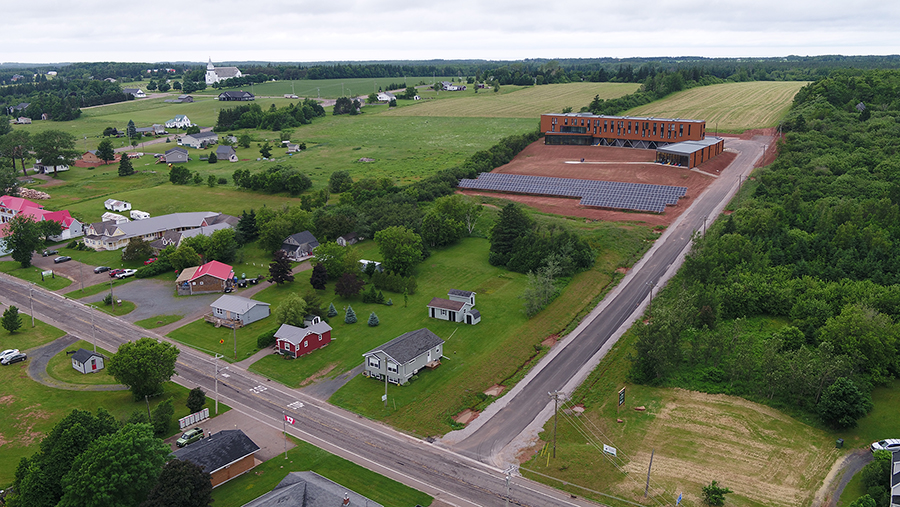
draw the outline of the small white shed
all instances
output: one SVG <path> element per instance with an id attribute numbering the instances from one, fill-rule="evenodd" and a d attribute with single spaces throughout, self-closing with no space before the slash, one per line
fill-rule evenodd
<path id="1" fill-rule="evenodd" d="M 150 213 L 138 210 L 132 210 L 131 209 L 130 214 L 131 219 L 136 220 L 141 220 L 146 219 L 151 217 Z"/>
<path id="2" fill-rule="evenodd" d="M 83 374 L 94 373 L 104 368 L 104 363 L 103 356 L 99 353 L 80 348 L 76 353 L 72 355 L 72 367 Z"/>

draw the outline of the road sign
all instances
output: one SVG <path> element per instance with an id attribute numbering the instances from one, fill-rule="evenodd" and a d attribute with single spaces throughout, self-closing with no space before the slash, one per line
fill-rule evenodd
<path id="1" fill-rule="evenodd" d="M 386 394 L 381 397 L 382 401 L 386 401 L 387 399 L 387 395 Z"/>
<path id="2" fill-rule="evenodd" d="M 619 394 L 619 398 L 618 405 L 620 406 L 624 404 L 625 402 L 625 387 L 624 387 L 617 393 Z"/>

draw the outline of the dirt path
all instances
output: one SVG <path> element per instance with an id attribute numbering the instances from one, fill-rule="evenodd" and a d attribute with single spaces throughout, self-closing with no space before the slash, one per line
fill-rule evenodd
<path id="1" fill-rule="evenodd" d="M 35 381 L 52 388 L 79 391 L 116 391 L 127 390 L 126 386 L 119 384 L 74 384 L 63 382 L 53 378 L 46 372 L 50 359 L 80 339 L 68 334 L 59 339 L 35 349 L 27 351 L 30 361 L 28 368 L 28 375 Z"/>
<path id="2" fill-rule="evenodd" d="M 862 470 L 866 464 L 872 462 L 873 458 L 872 453 L 867 449 L 858 449 L 846 455 L 840 460 L 835 463 L 813 500 L 812 507 L 835 507 L 842 494 L 844 489 L 853 477 Z"/>

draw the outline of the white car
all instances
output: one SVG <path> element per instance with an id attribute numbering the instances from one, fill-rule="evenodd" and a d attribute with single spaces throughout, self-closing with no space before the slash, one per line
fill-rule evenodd
<path id="1" fill-rule="evenodd" d="M 881 441 L 875 442 L 871 444 L 871 449 L 873 452 L 879 450 L 884 450 L 892 452 L 900 451 L 900 439 L 886 439 Z"/>
<path id="2" fill-rule="evenodd" d="M 136 269 L 126 269 L 122 272 L 117 274 L 114 276 L 118 279 L 123 279 L 132 276 L 136 273 Z"/>
<path id="3" fill-rule="evenodd" d="M 8 349 L 1 352 L 0 353 L 0 361 L 1 361 L 7 357 L 11 356 L 18 353 L 20 351 L 17 349 Z"/>

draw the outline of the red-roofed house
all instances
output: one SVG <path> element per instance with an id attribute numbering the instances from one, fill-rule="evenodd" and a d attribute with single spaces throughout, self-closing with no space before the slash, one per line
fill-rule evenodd
<path id="1" fill-rule="evenodd" d="M 217 261 L 212 261 L 195 268 L 186 268 L 176 280 L 177 291 L 179 295 L 188 295 L 221 292 L 223 292 L 232 285 L 234 276 L 233 270 L 231 266 Z"/>
<path id="2" fill-rule="evenodd" d="M 62 228 L 62 233 L 57 236 L 52 236 L 48 239 L 54 241 L 63 241 L 82 236 L 84 232 L 82 224 L 71 216 L 67 210 L 53 212 L 45 210 L 38 204 L 23 198 L 5 195 L 0 198 L 0 223 L 7 223 L 15 216 L 19 214 L 30 217 L 36 222 L 47 220 L 59 222 Z"/>

